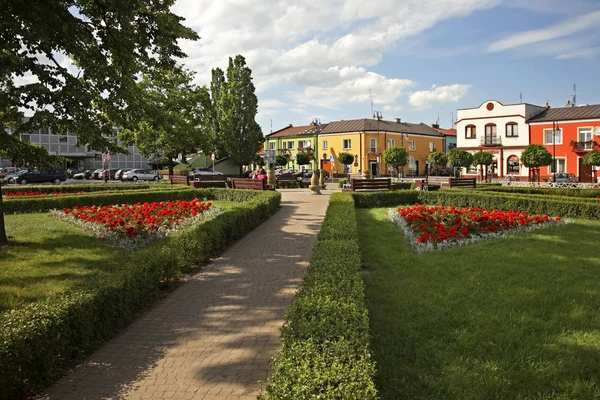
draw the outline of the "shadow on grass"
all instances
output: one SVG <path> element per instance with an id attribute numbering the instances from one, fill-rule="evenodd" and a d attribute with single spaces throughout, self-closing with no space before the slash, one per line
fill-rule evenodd
<path id="1" fill-rule="evenodd" d="M 502 398 L 594 398 L 599 395 L 600 379 L 600 288 L 597 283 L 600 260 L 596 257 L 595 244 L 600 222 L 582 221 L 441 252 L 416 256 L 394 225 L 387 220 L 386 210 L 358 210 L 363 261 L 372 273 L 364 277 L 367 287 L 374 351 L 378 367 L 377 381 L 382 399 L 423 399 L 438 398 L 461 399 Z"/>

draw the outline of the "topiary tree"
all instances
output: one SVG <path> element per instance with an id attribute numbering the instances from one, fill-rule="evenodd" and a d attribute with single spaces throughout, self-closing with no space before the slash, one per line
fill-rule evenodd
<path id="1" fill-rule="evenodd" d="M 344 152 L 340 152 L 342 153 L 339 153 L 337 158 L 338 162 L 339 162 L 345 166 L 351 165 L 352 164 L 354 160 L 354 156 L 352 154 Z"/>
<path id="2" fill-rule="evenodd" d="M 487 168 L 483 168 L 488 166 L 492 164 L 493 160 L 493 157 L 491 153 L 481 151 L 476 153 L 473 156 L 473 164 L 481 166 L 480 167 L 481 174 L 479 179 L 483 180 L 484 178 L 484 171 L 486 171 L 486 176 L 487 174 Z"/>
<path id="3" fill-rule="evenodd" d="M 434 152 L 428 155 L 427 159 L 430 164 L 435 166 L 436 173 L 436 175 L 439 170 L 439 167 L 444 167 L 448 164 L 448 159 L 446 155 L 442 152 Z"/>
<path id="4" fill-rule="evenodd" d="M 310 157 L 308 154 L 304 153 L 298 153 L 296 156 L 296 163 L 301 166 L 310 164 Z"/>
<path id="5" fill-rule="evenodd" d="M 389 148 L 384 151 L 384 160 L 385 164 L 393 166 L 396 170 L 399 177 L 400 175 L 400 167 L 406 166 L 408 161 L 408 154 L 405 148 L 401 147 L 394 146 Z"/>
<path id="6" fill-rule="evenodd" d="M 539 183 L 539 168 L 542 166 L 549 166 L 552 162 L 552 155 L 543 145 L 537 144 L 529 144 L 523 151 L 521 157 L 521 161 L 526 168 L 534 169 L 534 176 L 537 175 L 537 180 Z"/>
<path id="7" fill-rule="evenodd" d="M 588 153 L 584 156 L 582 160 L 583 164 L 591 166 L 600 166 L 600 151 L 595 150 Z M 594 173 L 596 176 L 596 171 L 594 168 Z"/>
<path id="8" fill-rule="evenodd" d="M 277 155 L 276 157 L 275 164 L 276 166 L 283 167 L 287 165 L 289 161 L 289 156 L 285 155 Z"/>
<path id="9" fill-rule="evenodd" d="M 473 163 L 473 155 L 467 151 L 455 149 L 450 150 L 448 156 L 448 163 L 454 167 L 460 169 L 465 168 L 469 168 Z"/>

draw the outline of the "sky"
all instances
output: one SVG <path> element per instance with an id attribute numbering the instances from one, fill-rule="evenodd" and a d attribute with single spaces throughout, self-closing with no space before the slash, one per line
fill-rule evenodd
<path id="1" fill-rule="evenodd" d="M 600 0 L 382 0 L 371 2 L 363 0 L 295 1 L 259 0 L 177 0 L 172 11 L 185 18 L 184 24 L 199 32 L 200 40 L 179 42 L 189 57 L 183 61 L 186 67 L 196 72 L 196 84 L 209 84 L 212 67 L 226 68 L 229 56 L 243 55 L 252 71 L 259 103 L 257 119 L 265 135 L 288 125 L 307 125 L 316 117 L 322 122 L 372 117 L 372 109 L 381 112 L 384 119 L 400 118 L 405 122 L 433 124 L 438 120 L 442 128 L 451 128 L 457 109 L 477 107 L 485 101 L 492 99 L 508 104 L 523 102 L 561 107 L 573 96 L 573 85 L 577 84 L 577 104 L 600 104 Z"/>

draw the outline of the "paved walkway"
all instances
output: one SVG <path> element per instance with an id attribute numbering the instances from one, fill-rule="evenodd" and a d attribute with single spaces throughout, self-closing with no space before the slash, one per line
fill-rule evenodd
<path id="1" fill-rule="evenodd" d="M 234 399 L 255 399 L 260 390 L 259 381 L 265 381 L 269 370 L 269 361 L 280 344 L 280 328 L 284 321 L 284 315 L 296 292 L 308 261 L 314 240 L 320 228 L 329 199 L 329 195 L 309 196 L 307 190 L 282 192 L 282 208 L 271 218 L 251 233 L 230 247 L 225 253 L 133 323 L 124 331 L 92 355 L 44 394 L 43 399 Z"/>

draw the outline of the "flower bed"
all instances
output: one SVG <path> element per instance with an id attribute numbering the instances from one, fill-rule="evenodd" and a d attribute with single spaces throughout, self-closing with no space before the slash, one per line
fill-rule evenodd
<path id="1" fill-rule="evenodd" d="M 390 218 L 394 221 L 405 234 L 409 242 L 417 253 L 442 250 L 459 245 L 465 245 L 505 236 L 506 234 L 519 233 L 567 222 L 560 217 L 550 217 L 540 212 L 533 214 L 517 211 L 489 210 L 481 208 L 445 206 L 430 206 L 417 204 L 413 206 L 389 211 Z"/>
<path id="2" fill-rule="evenodd" d="M 4 192 L 3 195 L 7 197 L 28 197 L 39 196 L 60 195 L 71 195 L 75 193 L 69 192 L 50 192 L 28 191 L 21 191 L 19 192 Z M 84 193 L 83 189 L 82 191 L 75 192 L 78 194 L 82 194 Z"/>
<path id="3" fill-rule="evenodd" d="M 213 214 L 218 211 L 210 202 L 203 202 L 198 199 L 188 201 L 177 200 L 169 201 L 137 203 L 132 205 L 110 206 L 86 206 L 80 207 L 76 206 L 72 209 L 50 210 L 53 216 L 73 224 L 91 232 L 96 236 L 106 240 L 118 247 L 139 247 L 145 245 L 151 240 L 163 237 L 184 227 L 195 223 L 209 215 Z"/>

